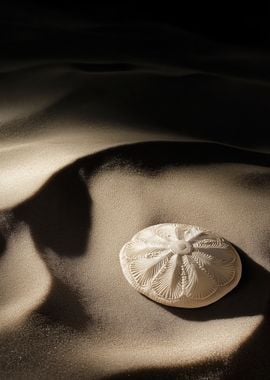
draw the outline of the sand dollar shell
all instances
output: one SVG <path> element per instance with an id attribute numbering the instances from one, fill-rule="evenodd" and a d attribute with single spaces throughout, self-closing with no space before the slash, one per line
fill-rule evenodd
<path id="1" fill-rule="evenodd" d="M 151 299 L 165 305 L 186 308 L 193 308 L 205 306 L 217 301 L 234 288 L 240 280 L 242 268 L 240 258 L 237 252 L 231 244 L 223 238 L 214 233 L 195 226 L 171 223 L 165 223 L 148 227 L 140 231 L 128 242 L 124 245 L 120 252 L 120 261 L 123 272 L 128 282 L 138 291 Z"/>

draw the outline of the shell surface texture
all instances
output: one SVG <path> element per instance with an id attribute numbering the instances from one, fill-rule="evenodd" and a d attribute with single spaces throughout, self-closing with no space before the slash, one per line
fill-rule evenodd
<path id="1" fill-rule="evenodd" d="M 194 308 L 206 306 L 217 301 L 231 291 L 238 283 L 241 277 L 242 267 L 240 258 L 235 248 L 228 241 L 214 233 L 196 226 L 172 223 L 164 223 L 145 228 L 134 235 L 132 239 L 123 246 L 120 252 L 120 262 L 124 276 L 127 280 L 138 292 L 159 303 L 169 306 L 187 308 Z"/>

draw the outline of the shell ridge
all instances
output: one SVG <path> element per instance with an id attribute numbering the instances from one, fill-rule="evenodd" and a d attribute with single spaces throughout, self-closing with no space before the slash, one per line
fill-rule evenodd
<path id="1" fill-rule="evenodd" d="M 199 265 L 200 269 L 205 271 L 208 275 L 210 277 L 216 282 L 217 286 L 224 286 L 228 284 L 232 281 L 235 276 L 235 271 L 233 266 L 231 262 L 223 263 L 222 263 L 214 258 L 212 258 L 212 260 L 213 264 L 209 263 L 208 261 L 203 259 L 206 255 L 202 252 L 198 251 L 194 252 L 192 256 L 194 261 Z"/>
<path id="2" fill-rule="evenodd" d="M 217 283 L 217 285 L 222 287 L 227 285 L 227 284 L 231 283 L 234 278 L 236 273 L 234 267 L 229 263 L 221 266 L 215 266 L 217 267 L 213 268 L 213 275 Z"/>
<path id="3" fill-rule="evenodd" d="M 178 258 L 176 255 L 172 255 L 168 261 L 163 267 L 161 271 L 156 275 L 152 283 L 153 289 L 158 296 L 163 298 L 170 299 L 178 299 L 182 296 L 183 292 L 181 285 L 181 282 L 178 281 L 179 275 L 182 276 L 179 272 L 179 267 Z"/>
<path id="4" fill-rule="evenodd" d="M 203 248 L 198 249 L 198 253 L 199 252 L 210 255 L 212 258 L 212 263 L 218 263 L 218 265 L 233 264 L 236 260 L 236 255 L 232 252 L 225 251 L 221 249 L 217 248 L 213 248 L 209 251 L 206 253 Z"/>
<path id="5" fill-rule="evenodd" d="M 169 253 L 169 250 L 164 250 L 160 252 L 158 249 L 153 249 L 146 253 L 140 253 L 134 258 L 132 258 L 132 262 L 134 260 L 144 259 L 148 259 L 150 260 L 159 257 L 161 258 L 165 256 Z"/>
<path id="6" fill-rule="evenodd" d="M 155 279 L 160 273 L 161 272 L 163 271 L 167 264 L 170 260 L 171 258 L 174 254 L 170 251 L 169 252 L 166 256 L 167 260 L 168 259 L 165 264 L 165 265 L 160 268 L 157 273 L 153 276 L 152 280 L 152 284 Z"/>
<path id="7" fill-rule="evenodd" d="M 129 265 L 130 271 L 133 277 L 139 285 L 144 286 L 145 286 L 150 282 L 151 284 L 152 280 L 152 279 L 155 274 L 164 264 L 168 259 L 168 254 L 163 254 L 165 255 L 157 256 L 153 259 L 158 259 L 153 262 L 152 264 L 150 259 L 148 259 L 144 257 L 139 258 L 139 260 L 135 260 L 131 261 Z"/>
<path id="8" fill-rule="evenodd" d="M 152 257 L 156 257 L 155 256 L 154 252 L 157 252 L 157 256 L 156 254 L 157 257 L 159 252 L 157 249 L 153 249 L 147 253 L 143 252 L 140 253 L 136 252 L 130 255 L 126 252 L 125 257 L 126 257 L 128 261 L 132 261 L 137 260 L 141 258 L 147 258 L 148 256 L 148 255 L 152 254 L 151 258 Z"/>
<path id="9" fill-rule="evenodd" d="M 203 254 L 199 251 L 196 252 L 193 252 L 194 254 L 191 259 L 195 261 L 195 262 L 198 266 L 200 270 L 204 271 L 212 280 L 215 280 L 214 276 L 206 269 L 204 265 L 210 265 L 205 263 L 207 262 L 202 260 L 201 259 L 197 253 L 200 254 L 198 253 Z M 206 257 L 210 257 L 209 255 L 205 255 Z"/>
<path id="10" fill-rule="evenodd" d="M 199 248 L 207 248 L 205 249 L 218 248 L 222 249 L 224 248 L 228 248 L 229 246 L 224 239 L 219 238 L 215 239 L 208 238 L 204 238 L 193 243 L 194 247 Z"/>
<path id="11" fill-rule="evenodd" d="M 187 275 L 187 277 L 189 280 L 189 284 L 185 288 L 185 294 L 188 298 L 195 299 L 203 299 L 207 298 L 217 291 L 218 286 L 215 283 L 213 279 L 203 270 L 196 264 L 191 257 L 184 256 L 183 261 Z"/>

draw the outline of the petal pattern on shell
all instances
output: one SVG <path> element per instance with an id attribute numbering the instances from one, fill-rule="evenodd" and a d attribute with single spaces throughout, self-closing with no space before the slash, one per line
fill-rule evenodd
<path id="1" fill-rule="evenodd" d="M 195 226 L 172 223 L 165 223 L 146 228 L 134 235 L 132 239 L 123 246 L 120 252 L 120 261 L 124 275 L 130 284 L 138 291 L 155 301 L 170 306 L 192 308 L 206 306 L 216 301 L 232 290 L 239 282 L 242 269 L 240 257 L 237 252 L 228 241 L 212 232 Z"/>
<path id="2" fill-rule="evenodd" d="M 214 256 L 208 255 L 200 251 L 192 252 L 192 257 L 194 261 L 199 265 L 197 266 L 204 268 L 204 269 L 210 277 L 214 279 L 215 283 L 219 286 L 224 286 L 232 281 L 235 275 L 235 269 L 234 262 L 229 260 L 225 261 L 220 260 Z"/>
<path id="3" fill-rule="evenodd" d="M 153 256 L 155 252 L 157 255 L 165 249 L 167 249 L 167 244 L 164 242 L 159 242 L 152 241 L 147 244 L 146 242 L 139 240 L 132 240 L 126 244 L 125 256 L 130 260 L 135 259 L 136 259 L 140 256 L 141 257 L 146 255 L 150 253 L 151 252 Z"/>
<path id="4" fill-rule="evenodd" d="M 205 239 L 203 240 L 197 241 L 193 243 L 194 252 L 195 251 L 199 251 L 211 256 L 213 261 L 215 259 L 219 264 L 233 262 L 237 259 L 236 258 L 234 251 L 226 241 L 222 239 L 216 239 L 216 243 L 214 239 Z"/>
<path id="5" fill-rule="evenodd" d="M 135 235 L 132 239 L 132 240 L 137 241 L 141 241 L 147 243 L 145 244 L 149 244 L 149 242 L 156 244 L 162 244 L 166 243 L 167 239 L 162 236 L 161 236 L 156 233 L 156 229 L 152 227 L 153 228 L 147 228 L 142 230 Z"/>
<path id="6" fill-rule="evenodd" d="M 194 248 L 204 248 L 208 249 L 213 248 L 227 248 L 229 247 L 228 243 L 226 243 L 225 239 L 219 238 L 214 239 L 212 238 L 204 238 L 204 239 L 196 241 L 193 243 Z"/>
<path id="7" fill-rule="evenodd" d="M 134 279 L 138 285 L 143 286 L 147 286 L 152 282 L 153 278 L 169 260 L 169 250 L 162 255 L 151 256 L 147 257 L 138 257 L 138 260 L 131 261 L 129 265 L 130 271 Z"/>
<path id="8" fill-rule="evenodd" d="M 217 290 L 218 286 L 214 279 L 210 277 L 206 271 L 197 264 L 195 260 L 193 260 L 192 256 L 183 256 L 183 263 L 185 270 L 186 275 L 185 292 L 186 296 L 192 299 L 204 299 L 212 295 Z"/>
<path id="9" fill-rule="evenodd" d="M 183 288 L 181 278 L 182 275 L 181 270 L 181 266 L 179 266 L 179 262 L 177 255 L 172 255 L 155 277 L 152 283 L 153 289 L 158 296 L 162 298 L 169 299 L 178 299 L 182 296 L 183 292 Z"/>

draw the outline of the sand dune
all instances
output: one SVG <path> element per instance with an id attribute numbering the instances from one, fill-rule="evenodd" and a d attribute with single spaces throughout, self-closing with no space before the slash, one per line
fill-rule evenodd
<path id="1" fill-rule="evenodd" d="M 167 30 L 160 50 L 166 53 L 166 39 L 179 42 L 179 49 L 170 56 L 143 52 L 139 45 L 136 56 L 131 47 L 124 53 L 125 37 L 116 27 L 115 37 L 105 41 L 107 50 L 95 45 L 90 55 L 76 54 L 75 45 L 71 43 L 71 50 L 52 54 L 47 50 L 41 58 L 13 59 L 0 64 L 0 335 L 0 377 L 4 379 L 81 379 L 126 378 L 189 379 L 266 378 L 270 374 L 269 353 L 269 263 L 270 158 L 267 131 L 269 124 L 269 73 L 262 74 L 260 68 L 268 65 L 268 55 L 259 66 L 255 52 L 237 52 L 227 47 L 222 51 L 213 43 L 207 43 L 179 31 Z M 142 228 L 164 222 L 173 222 L 200 225 L 215 231 L 233 243 L 240 253 L 243 266 L 243 277 L 238 287 L 217 303 L 198 310 L 183 310 L 164 307 L 147 299 L 128 286 L 121 272 L 118 255 L 123 244 Z M 203 48 L 197 56 L 190 47 L 190 41 Z M 94 28 L 83 32 L 88 36 L 99 32 Z M 131 25 L 127 30 L 129 37 L 134 31 Z M 113 48 L 117 48 L 118 55 L 114 57 Z"/>
<path id="2" fill-rule="evenodd" d="M 81 378 L 99 378 L 130 373 L 138 374 L 144 369 L 153 376 L 168 367 L 168 378 L 174 378 L 175 373 L 195 373 L 200 367 L 202 372 L 216 370 L 223 374 L 240 371 L 236 365 L 243 348 L 250 351 L 249 342 L 264 327 L 269 297 L 266 285 L 269 281 L 269 262 L 265 253 L 268 246 L 268 234 L 269 180 L 268 155 L 203 143 L 150 142 L 112 148 L 80 160 L 57 173 L 32 197 L 11 210 L 3 220 L 9 221 L 7 245 L 2 254 L 2 331 L 6 349 L 3 354 L 11 365 L 3 373 L 18 376 L 22 372 L 25 377 L 48 376 L 70 377 L 73 372 Z M 121 273 L 118 256 L 122 244 L 143 227 L 164 221 L 191 223 L 215 230 L 231 241 L 240 251 L 244 267 L 244 276 L 236 290 L 217 303 L 206 308 L 190 311 L 174 310 L 151 302 L 127 285 Z M 265 347 L 257 348 L 260 360 L 264 360 Z M 44 354 L 47 358 L 46 365 L 41 364 Z M 22 360 L 16 362 L 19 349 Z M 53 356 L 47 356 L 53 348 Z"/>

